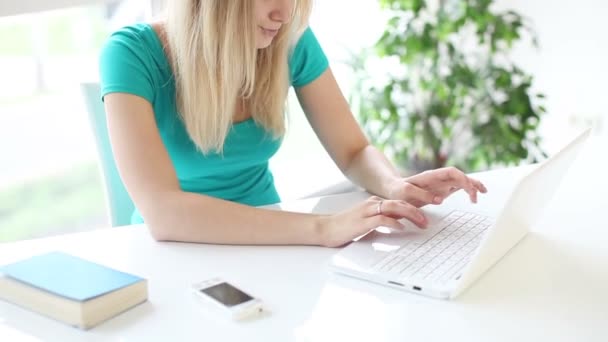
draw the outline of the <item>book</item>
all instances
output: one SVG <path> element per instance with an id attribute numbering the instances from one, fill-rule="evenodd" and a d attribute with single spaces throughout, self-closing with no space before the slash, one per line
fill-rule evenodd
<path id="1" fill-rule="evenodd" d="M 27 259 L 0 267 L 0 299 L 10 302 L 30 310 L 83 329 L 88 329 L 137 305 L 146 301 L 148 293 L 146 279 L 110 268 L 72 255 L 57 251 L 31 257 Z"/>

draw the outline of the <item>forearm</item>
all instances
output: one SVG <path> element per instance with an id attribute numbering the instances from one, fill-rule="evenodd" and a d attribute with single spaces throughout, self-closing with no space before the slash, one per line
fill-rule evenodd
<path id="1" fill-rule="evenodd" d="M 317 215 L 287 212 L 252 207 L 197 194 L 178 191 L 155 196 L 158 200 L 146 210 L 141 211 L 154 238 L 158 240 L 226 244 L 282 244 L 323 245 L 323 238 L 320 226 L 322 217 Z"/>
<path id="2" fill-rule="evenodd" d="M 399 172 L 397 170 L 380 151 L 371 145 L 368 145 L 355 155 L 344 172 L 347 177 L 354 183 L 364 188 L 369 192 L 382 197 L 388 198 L 389 194 L 390 184 L 400 178 Z"/>

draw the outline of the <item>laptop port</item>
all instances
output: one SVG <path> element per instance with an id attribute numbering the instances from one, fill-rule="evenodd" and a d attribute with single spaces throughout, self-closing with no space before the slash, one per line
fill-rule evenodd
<path id="1" fill-rule="evenodd" d="M 421 291 L 421 287 L 417 286 L 413 286 L 413 290 L 420 291 Z"/>
<path id="2" fill-rule="evenodd" d="M 401 287 L 405 286 L 401 283 L 396 282 L 392 281 L 388 281 L 389 284 L 394 285 L 403 286 Z"/>

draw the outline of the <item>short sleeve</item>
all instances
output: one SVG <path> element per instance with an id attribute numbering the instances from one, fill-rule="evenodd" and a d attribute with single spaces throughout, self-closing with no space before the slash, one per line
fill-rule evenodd
<path id="1" fill-rule="evenodd" d="M 307 28 L 299 39 L 289 59 L 289 63 L 291 83 L 294 87 L 302 87 L 310 83 L 316 79 L 327 69 L 329 64 L 327 58 L 313 32 L 310 28 Z"/>
<path id="2" fill-rule="evenodd" d="M 121 92 L 141 96 L 153 104 L 154 98 L 153 77 L 150 71 L 150 53 L 146 46 L 137 29 L 133 27 L 126 27 L 110 35 L 100 52 L 99 67 L 101 94 L 102 98 L 109 93 Z"/>

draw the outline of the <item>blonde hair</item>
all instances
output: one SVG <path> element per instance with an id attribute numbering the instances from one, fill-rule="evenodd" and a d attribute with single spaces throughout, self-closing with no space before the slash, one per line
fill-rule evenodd
<path id="1" fill-rule="evenodd" d="M 256 49 L 256 19 L 254 15 L 254 0 L 168 0 L 166 30 L 170 58 L 175 77 L 177 109 L 191 139 L 203 153 L 214 151 L 222 152 L 224 142 L 232 124 L 237 101 L 244 101 L 254 120 L 277 138 L 285 134 L 284 109 L 289 86 L 288 55 L 296 40 L 306 27 L 311 8 L 311 0 L 296 0 L 292 19 L 281 27 L 270 46 L 264 49 Z"/>

